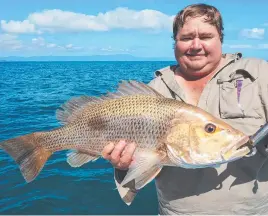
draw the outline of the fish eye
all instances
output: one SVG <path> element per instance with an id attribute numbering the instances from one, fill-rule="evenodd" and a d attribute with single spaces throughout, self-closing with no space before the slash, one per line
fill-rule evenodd
<path id="1" fill-rule="evenodd" d="M 205 131 L 208 133 L 214 133 L 216 129 L 216 126 L 214 124 L 208 123 L 205 127 Z"/>

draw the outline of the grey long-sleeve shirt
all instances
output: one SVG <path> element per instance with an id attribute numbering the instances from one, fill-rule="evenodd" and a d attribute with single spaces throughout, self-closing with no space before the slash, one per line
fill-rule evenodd
<path id="1" fill-rule="evenodd" d="M 163 215 L 178 214 L 223 214 L 227 215 L 236 214 L 268 214 L 268 161 L 262 166 L 257 179 L 257 172 L 266 158 L 264 145 L 260 143 L 258 152 L 254 157 L 244 158 L 237 161 L 225 164 L 218 168 L 188 169 L 173 167 L 164 167 L 156 179 L 156 187 L 159 203 L 159 214 Z M 227 62 L 215 75 L 207 84 L 200 97 L 198 106 L 231 125 L 249 135 L 254 133 L 263 125 L 268 121 L 268 64 L 265 60 L 244 58 L 237 54 L 232 55 L 228 54 L 225 57 Z M 184 93 L 174 78 L 174 68 L 177 66 L 170 66 L 156 71 L 156 77 L 148 84 L 167 98 L 173 98 L 177 100 L 184 100 Z M 119 183 L 124 174 L 116 169 L 116 178 Z M 130 190 L 128 192 L 131 198 L 136 191 Z"/>

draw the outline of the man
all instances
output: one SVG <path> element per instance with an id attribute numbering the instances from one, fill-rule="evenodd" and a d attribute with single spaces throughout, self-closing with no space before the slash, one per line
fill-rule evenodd
<path id="1" fill-rule="evenodd" d="M 173 28 L 174 46 L 175 55 L 178 65 L 164 68 L 156 72 L 156 78 L 148 84 L 168 98 L 173 98 L 199 107 L 207 111 L 238 129 L 249 135 L 255 133 L 261 126 L 267 122 L 268 116 L 268 64 L 265 60 L 241 58 L 241 54 L 222 54 L 223 31 L 222 17 L 215 7 L 203 4 L 189 5 L 178 13 L 174 20 Z M 254 156 L 223 165 L 219 168 L 187 169 L 172 167 L 165 167 L 156 178 L 156 186 L 159 203 L 159 214 L 171 214 L 268 214 L 268 170 L 268 166 L 263 162 L 266 158 L 265 149 L 260 147 L 258 153 Z M 130 165 L 135 148 L 135 144 L 127 144 L 123 141 L 116 145 L 112 143 L 103 149 L 103 156 L 116 167 L 116 178 L 118 182 L 122 181 L 127 169 Z M 133 187 L 124 192 L 133 198 L 136 192 Z"/>

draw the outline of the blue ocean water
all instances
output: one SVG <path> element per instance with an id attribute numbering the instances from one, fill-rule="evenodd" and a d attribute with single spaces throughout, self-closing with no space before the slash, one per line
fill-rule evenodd
<path id="1" fill-rule="evenodd" d="M 153 77 L 153 72 L 158 69 L 174 63 L 174 62 L 147 62 L 0 62 L 0 142 L 18 136 L 38 131 L 54 129 L 60 125 L 56 119 L 55 112 L 58 107 L 73 96 L 86 95 L 98 96 L 109 91 L 114 91 L 119 81 L 124 80 L 136 80 L 148 83 Z M 115 214 L 120 215 L 129 214 L 157 214 L 157 197 L 153 182 L 140 191 L 131 206 L 124 205 L 115 189 L 115 184 L 113 180 L 113 167 L 102 158 L 93 163 L 89 163 L 79 168 L 71 168 L 66 161 L 66 152 L 57 152 L 50 158 L 38 177 L 29 184 L 25 183 L 17 165 L 4 151 L 0 150 L 0 214 Z"/>

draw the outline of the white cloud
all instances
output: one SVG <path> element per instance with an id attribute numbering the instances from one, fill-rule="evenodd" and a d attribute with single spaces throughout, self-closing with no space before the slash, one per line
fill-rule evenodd
<path id="1" fill-rule="evenodd" d="M 226 48 L 237 49 L 268 49 L 268 44 L 258 44 L 254 45 L 248 44 L 225 44 L 222 46 Z"/>
<path id="2" fill-rule="evenodd" d="M 249 44 L 238 44 L 234 45 L 229 45 L 229 48 L 240 49 L 248 49 L 253 48 L 253 46 Z"/>
<path id="3" fill-rule="evenodd" d="M 68 49 L 70 49 L 74 47 L 73 44 L 67 44 L 65 47 Z"/>
<path id="4" fill-rule="evenodd" d="M 251 29 L 243 29 L 241 32 L 241 36 L 248 38 L 258 39 L 262 39 L 264 35 L 265 31 L 265 29 L 263 28 L 253 28 Z"/>
<path id="5" fill-rule="evenodd" d="M 35 25 L 31 23 L 27 20 L 21 21 L 14 21 L 12 20 L 8 22 L 4 21 L 6 20 L 1 20 L 1 27 L 3 31 L 10 33 L 19 33 L 17 34 L 26 33 L 37 33 L 35 29 Z"/>
<path id="6" fill-rule="evenodd" d="M 9 34 L 0 34 L 0 50 L 5 51 L 33 51 L 37 52 L 56 51 L 74 51 L 83 50 L 83 48 L 72 44 L 64 44 L 60 45 L 53 43 L 47 43 L 44 38 L 40 37 L 33 38 L 29 41 L 28 42 L 26 41 L 22 42 L 22 41 L 18 39 L 18 36 Z"/>
<path id="7" fill-rule="evenodd" d="M 53 32 L 68 31 L 72 32 L 83 31 L 105 31 L 118 28 L 123 29 L 165 29 L 172 30 L 172 23 L 174 16 L 170 16 L 163 13 L 159 11 L 146 9 L 146 10 L 137 11 L 126 8 L 116 8 L 115 10 L 109 11 L 105 13 L 100 13 L 96 15 L 90 15 L 59 10 L 58 9 L 50 10 L 45 10 L 42 12 L 38 12 L 30 14 L 26 20 L 22 21 L 9 21 L 1 20 L 1 26 L 2 30 L 6 32 L 21 33 L 40 33 L 46 31 Z"/>
<path id="8" fill-rule="evenodd" d="M 126 48 L 117 48 L 110 46 L 101 48 L 98 49 L 97 47 L 97 51 L 98 50 L 102 52 L 109 53 L 114 53 L 112 52 L 117 53 L 130 53 L 136 50 L 132 49 Z"/>
<path id="9" fill-rule="evenodd" d="M 99 50 L 103 51 L 112 52 L 114 49 L 110 46 L 102 48 Z"/>
<path id="10" fill-rule="evenodd" d="M 46 47 L 49 48 L 53 48 L 57 47 L 57 45 L 53 43 L 49 43 L 49 45 L 48 43 Z"/>
<path id="11" fill-rule="evenodd" d="M 47 43 L 44 38 L 40 37 L 36 37 L 38 38 L 33 38 L 32 41 L 32 47 L 31 47 L 32 49 L 37 48 L 43 47 L 44 49 L 49 48 L 47 49 L 61 50 L 65 50 L 69 51 L 83 49 L 80 47 L 72 45 L 74 44 L 58 45 L 54 43 Z"/>
<path id="12" fill-rule="evenodd" d="M 118 8 L 116 9 L 103 14 L 101 13 L 96 16 L 96 21 L 100 22 L 105 23 L 106 26 L 111 29 L 113 28 L 136 29 L 143 29 L 141 28 L 150 29 L 171 29 L 171 26 L 173 19 L 174 16 L 169 16 L 159 11 L 146 9 L 146 10 L 137 11 L 128 9 L 126 8 Z"/>
<path id="13" fill-rule="evenodd" d="M 260 49 L 268 49 L 268 44 L 259 44 L 258 47 Z"/>
<path id="14" fill-rule="evenodd" d="M 86 30 L 99 31 L 103 31 L 107 30 L 107 28 L 104 24 L 96 22 L 96 18 L 94 16 L 77 13 L 66 11 L 59 10 L 55 9 L 56 10 L 46 10 L 40 13 L 34 13 L 29 15 L 28 18 L 29 22 L 33 23 L 36 26 L 40 28 L 44 28 L 44 30 L 57 31 L 81 31 Z"/>
<path id="15" fill-rule="evenodd" d="M 68 50 L 69 51 L 76 50 L 80 50 L 83 48 L 81 47 L 75 46 L 72 44 L 68 44 L 63 47 L 63 48 Z"/>
<path id="16" fill-rule="evenodd" d="M 22 48 L 23 46 L 21 41 L 17 39 L 17 36 L 8 34 L 0 34 L 0 48 L 1 50 L 5 50 L 14 51 Z"/>
<path id="17" fill-rule="evenodd" d="M 32 44 L 34 44 L 38 46 L 45 46 L 45 39 L 41 37 L 37 37 L 39 38 L 33 38 L 32 40 Z"/>

